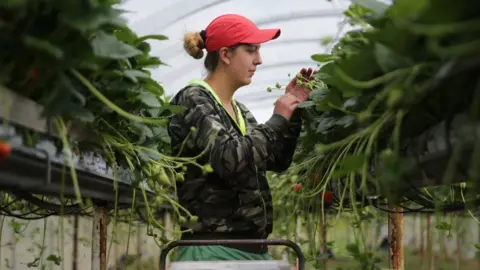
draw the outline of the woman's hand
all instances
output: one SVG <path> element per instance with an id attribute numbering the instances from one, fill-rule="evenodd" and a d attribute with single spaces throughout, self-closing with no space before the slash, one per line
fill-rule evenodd
<path id="1" fill-rule="evenodd" d="M 276 100 L 274 110 L 274 114 L 278 114 L 283 116 L 285 119 L 290 120 L 292 116 L 293 113 L 297 107 L 300 102 L 300 101 L 297 97 L 292 94 L 288 93 L 287 93 Z"/>
<path id="2" fill-rule="evenodd" d="M 287 86 L 286 89 L 285 93 L 289 93 L 295 96 L 302 102 L 306 101 L 308 98 L 309 93 L 310 95 L 311 90 L 305 87 L 304 84 L 300 85 L 297 85 L 297 80 L 301 80 L 303 84 L 304 83 L 307 83 L 314 79 L 313 75 L 314 73 L 312 68 L 304 68 L 300 71 L 301 77 L 300 79 L 296 77 L 291 80 Z"/>

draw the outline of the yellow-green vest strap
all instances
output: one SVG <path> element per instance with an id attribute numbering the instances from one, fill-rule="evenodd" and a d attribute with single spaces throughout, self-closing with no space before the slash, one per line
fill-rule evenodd
<path id="1" fill-rule="evenodd" d="M 233 105 L 237 112 L 238 122 L 236 121 L 235 117 L 230 114 L 226 109 L 221 101 L 218 96 L 208 83 L 202 80 L 198 79 L 196 79 L 189 81 L 188 85 L 193 85 L 195 84 L 200 85 L 206 88 L 214 97 L 219 105 L 223 107 L 227 113 L 232 119 L 240 130 L 243 136 L 244 135 L 246 134 L 246 125 L 241 111 L 239 107 L 236 103 L 235 100 L 232 100 Z"/>

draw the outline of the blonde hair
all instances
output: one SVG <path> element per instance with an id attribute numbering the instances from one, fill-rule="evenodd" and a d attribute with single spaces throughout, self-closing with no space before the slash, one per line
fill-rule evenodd
<path id="1" fill-rule="evenodd" d="M 196 59 L 200 59 L 202 58 L 204 54 L 203 50 L 205 46 L 204 42 L 200 34 L 200 32 L 187 32 L 184 36 L 184 48 L 189 55 Z"/>

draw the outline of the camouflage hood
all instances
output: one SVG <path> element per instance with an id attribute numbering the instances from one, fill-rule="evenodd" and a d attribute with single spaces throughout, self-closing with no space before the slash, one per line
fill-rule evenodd
<path id="1" fill-rule="evenodd" d="M 197 81 L 184 88 L 172 99 L 171 104 L 185 106 L 185 111 L 172 117 L 168 129 L 171 139 L 173 155 L 177 155 L 181 149 L 180 156 L 190 157 L 199 155 L 203 150 L 208 149 L 206 153 L 200 158 L 199 163 L 212 165 L 213 173 L 205 174 L 198 167 L 190 166 L 184 174 L 185 181 L 176 185 L 180 204 L 200 219 L 194 224 L 185 224 L 183 229 L 191 229 L 196 233 L 212 233 L 241 234 L 246 238 L 267 238 L 272 231 L 272 199 L 266 176 L 266 170 L 281 172 L 290 165 L 302 122 L 299 117 L 289 122 L 282 116 L 274 115 L 264 124 L 258 124 L 248 109 L 242 103 L 234 102 L 240 115 L 232 117 L 217 100 L 214 91 L 203 81 Z M 244 126 L 238 122 L 244 120 Z"/>

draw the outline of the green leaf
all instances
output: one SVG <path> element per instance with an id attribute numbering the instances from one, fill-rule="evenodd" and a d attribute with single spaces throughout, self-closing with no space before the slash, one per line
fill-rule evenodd
<path id="1" fill-rule="evenodd" d="M 311 56 L 312 61 L 313 60 L 321 63 L 326 62 L 333 61 L 339 59 L 337 56 L 329 54 L 315 54 Z"/>
<path id="2" fill-rule="evenodd" d="M 377 180 L 381 185 L 382 192 L 385 192 L 390 195 L 388 196 L 389 200 L 392 204 L 397 202 L 401 195 L 401 192 L 405 191 L 409 188 L 407 183 L 405 182 L 404 178 L 408 176 L 415 167 L 416 165 L 415 159 L 411 157 L 403 157 L 399 156 L 391 149 L 385 149 L 380 153 L 378 165 L 376 170 Z"/>
<path id="3" fill-rule="evenodd" d="M 146 35 L 141 37 L 140 37 L 135 41 L 135 45 L 138 45 L 144 41 L 149 39 L 162 40 L 160 41 L 167 40 L 168 40 L 168 37 L 164 35 Z"/>
<path id="4" fill-rule="evenodd" d="M 164 142 L 168 144 L 169 144 L 171 143 L 171 139 L 168 133 L 168 131 L 166 127 L 161 127 L 162 126 L 158 127 L 154 127 L 152 130 L 155 138 L 159 138 Z"/>
<path id="5" fill-rule="evenodd" d="M 144 85 L 145 89 L 159 96 L 161 96 L 165 93 L 164 92 L 163 86 L 151 78 L 150 77 Z"/>
<path id="6" fill-rule="evenodd" d="M 183 106 L 177 105 L 173 105 L 168 103 L 164 103 L 162 107 L 160 113 L 161 114 L 165 112 L 165 111 L 169 111 L 174 114 L 175 114 L 183 112 L 185 108 Z"/>
<path id="7" fill-rule="evenodd" d="M 96 37 L 91 42 L 92 47 L 95 55 L 102 58 L 117 59 L 124 59 L 143 54 L 141 53 L 143 52 L 117 39 L 117 37 L 113 35 L 108 34 L 102 31 L 98 31 Z"/>
<path id="8" fill-rule="evenodd" d="M 130 29 L 124 28 L 123 28 L 115 31 L 115 35 L 118 39 L 118 40 L 122 41 L 131 45 L 134 45 L 137 38 L 136 34 Z"/>
<path id="9" fill-rule="evenodd" d="M 120 77 L 120 78 L 124 76 L 123 73 L 124 72 L 120 70 L 106 69 L 105 69 L 101 71 L 100 70 L 99 75 L 103 77 L 102 78 L 106 79 L 110 79 L 112 80 Z"/>
<path id="10" fill-rule="evenodd" d="M 124 71 L 124 75 L 131 80 L 132 80 L 132 82 L 136 83 L 138 82 L 138 78 L 147 78 L 151 77 L 147 74 L 139 70 L 136 70 L 132 69 L 130 70 L 126 70 Z"/>
<path id="11" fill-rule="evenodd" d="M 334 37 L 330 35 L 328 36 L 326 36 L 321 39 L 321 43 L 324 47 L 325 46 L 332 42 Z"/>
<path id="12" fill-rule="evenodd" d="M 347 115 L 342 117 L 336 122 L 337 127 L 338 126 L 340 126 L 345 128 L 350 126 L 355 122 L 356 118 L 355 116 L 351 115 Z"/>
<path id="13" fill-rule="evenodd" d="M 109 7 L 101 7 L 88 11 L 90 12 L 77 12 L 72 14 L 70 13 L 60 13 L 60 20 L 74 28 L 75 28 L 83 32 L 100 28 L 102 25 L 107 24 L 123 27 L 126 26 L 126 21 L 122 18 L 120 16 L 124 11 L 116 9 Z"/>
<path id="14" fill-rule="evenodd" d="M 154 94 L 149 92 L 142 92 L 138 97 L 141 101 L 141 102 L 149 107 L 153 108 L 157 108 L 162 106 L 161 105 L 157 98 L 158 97 Z"/>
<path id="15" fill-rule="evenodd" d="M 331 75 L 326 73 L 319 72 L 315 74 L 314 77 L 319 80 L 327 79 L 331 77 Z"/>
<path id="16" fill-rule="evenodd" d="M 442 222 L 438 224 L 434 227 L 438 230 L 443 231 L 451 231 L 452 229 L 452 225 L 445 222 Z"/>
<path id="17" fill-rule="evenodd" d="M 363 166 L 367 160 L 366 156 L 362 154 L 352 154 L 347 156 L 338 162 L 339 170 L 340 171 L 344 173 L 356 172 L 362 169 Z"/>
<path id="18" fill-rule="evenodd" d="M 148 67 L 151 68 L 155 68 L 161 65 L 167 65 L 167 64 L 163 62 L 157 57 L 144 57 L 146 58 L 137 59 L 137 62 L 136 67 L 139 68 L 144 68 Z"/>
<path id="19" fill-rule="evenodd" d="M 70 80 L 65 76 L 60 76 L 60 77 L 55 85 L 46 95 L 44 101 L 44 109 L 42 113 L 42 117 L 52 117 L 67 113 L 70 111 L 70 105 L 72 105 L 71 101 L 73 96 L 73 91 L 69 91 L 73 89 L 73 87 Z"/>
<path id="20" fill-rule="evenodd" d="M 348 244 L 346 247 L 347 251 L 351 253 L 352 255 L 356 255 L 359 254 L 360 250 L 359 252 L 359 247 L 355 244 Z"/>
<path id="21" fill-rule="evenodd" d="M 299 104 L 298 103 L 298 108 L 307 108 L 315 106 L 315 102 L 313 101 L 308 101 L 310 100 L 306 101 L 305 101 Z"/>
<path id="22" fill-rule="evenodd" d="M 147 110 L 150 115 L 150 117 L 152 117 L 156 118 L 160 116 L 159 111 L 160 113 L 160 108 L 152 108 Z"/>
<path id="23" fill-rule="evenodd" d="M 137 49 L 141 50 L 144 54 L 144 55 L 148 55 L 151 51 L 151 47 L 149 43 L 145 42 L 143 42 L 139 44 L 138 45 L 134 44 L 135 45 Z"/>
<path id="24" fill-rule="evenodd" d="M 46 258 L 47 261 L 51 261 L 54 262 L 55 265 L 60 265 L 60 264 L 62 260 L 62 258 L 58 256 L 52 254 L 50 255 Z"/>
<path id="25" fill-rule="evenodd" d="M 36 257 L 32 262 L 27 263 L 27 267 L 30 268 L 36 267 L 35 268 L 39 266 L 40 258 Z"/>
<path id="26" fill-rule="evenodd" d="M 64 54 L 61 48 L 58 47 L 53 44 L 47 40 L 41 39 L 36 38 L 31 36 L 24 36 L 23 39 L 23 43 L 24 43 L 26 47 L 47 53 L 57 59 L 61 59 L 62 58 Z"/>
<path id="27" fill-rule="evenodd" d="M 329 117 L 322 115 L 322 116 L 316 119 L 316 133 L 326 134 L 335 124 L 336 120 L 334 117 Z"/>
<path id="28" fill-rule="evenodd" d="M 80 106 L 84 107 L 86 104 L 86 100 L 85 96 L 81 93 L 80 92 L 76 86 L 76 83 L 72 81 L 69 77 L 63 74 L 62 74 L 59 79 L 60 84 L 64 87 L 64 90 L 66 90 L 72 93 L 72 96 L 76 98 L 76 99 L 80 104 Z"/>
<path id="29" fill-rule="evenodd" d="M 103 87 L 104 91 L 106 91 L 114 93 L 122 93 L 131 91 L 132 86 L 120 78 L 114 78 L 116 79 L 109 80 L 109 82 Z"/>
<path id="30" fill-rule="evenodd" d="M 418 17 L 430 4 L 430 0 L 396 0 L 392 7 L 387 11 L 388 15 L 401 19 L 414 19 Z M 435 1 L 433 1 L 433 5 L 435 5 Z"/>
<path id="31" fill-rule="evenodd" d="M 70 104 L 69 107 L 68 113 L 71 117 L 80 121 L 84 123 L 91 123 L 95 120 L 95 116 L 92 113 L 92 112 L 83 107 L 76 104 Z"/>
<path id="32" fill-rule="evenodd" d="M 344 101 L 340 92 L 334 89 L 322 88 L 318 89 L 315 89 L 315 90 L 311 92 L 310 97 L 312 99 L 316 102 L 316 110 L 318 111 L 331 110 L 331 108 L 330 104 L 336 105 L 337 106 L 341 106 L 344 102 Z"/>
<path id="33" fill-rule="evenodd" d="M 479 250 L 480 250 L 480 244 L 475 244 L 474 247 Z"/>
<path id="34" fill-rule="evenodd" d="M 321 101 L 326 97 L 329 92 L 329 89 L 327 88 L 317 88 L 319 89 L 315 89 L 309 94 L 309 98 L 310 98 L 316 101 Z"/>
<path id="35" fill-rule="evenodd" d="M 353 0 L 350 2 L 358 4 L 366 8 L 375 14 L 375 15 L 380 16 L 384 14 L 385 12 L 389 7 L 390 6 L 386 4 L 376 0 Z"/>
<path id="36" fill-rule="evenodd" d="M 385 73 L 398 69 L 407 67 L 411 65 L 410 61 L 402 57 L 398 54 L 388 47 L 380 43 L 376 43 L 374 49 L 374 53 L 376 60 L 378 64 Z"/>
<path id="37" fill-rule="evenodd" d="M 159 155 L 143 149 L 137 149 L 139 150 L 134 150 L 136 151 L 138 156 L 140 159 L 141 160 L 145 162 L 148 162 L 152 160 L 157 160 L 161 157 Z M 158 152 L 159 151 L 152 147 L 151 149 Z"/>
<path id="38" fill-rule="evenodd" d="M 344 97 L 349 97 L 364 94 L 364 90 L 358 88 L 350 83 L 351 82 L 338 75 L 334 70 L 338 67 L 353 80 L 362 81 L 367 81 L 379 76 L 380 68 L 376 63 L 374 54 L 370 47 L 366 47 L 361 49 L 357 52 L 346 59 L 342 59 L 342 61 L 327 64 L 321 67 L 320 71 L 332 75 L 330 78 L 326 78 L 323 80 L 326 84 L 335 86 L 340 91 Z"/>
<path id="39" fill-rule="evenodd" d="M 139 134 L 150 138 L 153 137 L 153 133 L 151 128 L 142 123 L 135 121 L 131 120 L 130 123 L 131 124 L 130 128 L 131 128 L 137 132 Z"/>

